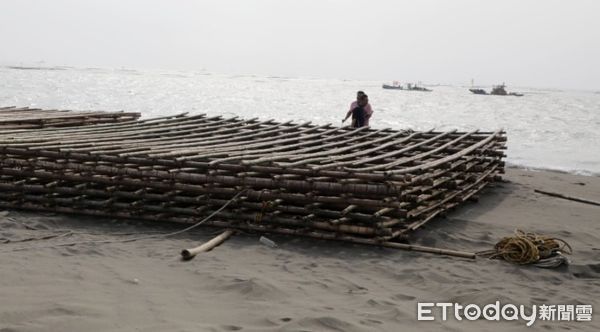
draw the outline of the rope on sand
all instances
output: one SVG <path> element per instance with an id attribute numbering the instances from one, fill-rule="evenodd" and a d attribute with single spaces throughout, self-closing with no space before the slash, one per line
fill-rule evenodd
<path id="1" fill-rule="evenodd" d="M 545 235 L 539 235 L 535 233 L 526 233 L 521 230 L 516 230 L 514 236 L 505 237 L 496 244 L 493 250 L 478 252 L 476 256 L 486 257 L 493 259 L 500 258 L 512 263 L 521 265 L 532 264 L 539 267 L 550 268 L 556 267 L 568 262 L 567 258 L 561 253 L 572 254 L 572 247 L 565 241 L 561 239 Z"/>

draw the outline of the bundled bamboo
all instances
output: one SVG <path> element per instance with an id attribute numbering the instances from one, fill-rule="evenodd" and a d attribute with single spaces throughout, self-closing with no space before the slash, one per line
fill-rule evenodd
<path id="1" fill-rule="evenodd" d="M 228 228 L 280 233 L 391 246 L 432 219 L 470 198 L 488 184 L 498 179 L 504 168 L 503 158 L 506 140 L 504 131 L 486 132 L 419 132 L 320 125 L 285 123 L 268 120 L 209 117 L 203 114 L 191 116 L 180 115 L 137 121 L 52 129 L 0 131 L 0 207 L 15 208 L 127 218 L 194 223 L 213 213 L 243 190 L 227 208 L 206 224 Z"/>
<path id="2" fill-rule="evenodd" d="M 135 120 L 139 118 L 141 114 L 134 112 L 99 112 L 79 111 L 57 110 L 47 110 L 25 107 L 19 108 L 12 106 L 10 107 L 0 107 L 0 130 L 33 129 L 37 128 L 60 127 L 79 126 L 93 124 L 122 122 Z"/>

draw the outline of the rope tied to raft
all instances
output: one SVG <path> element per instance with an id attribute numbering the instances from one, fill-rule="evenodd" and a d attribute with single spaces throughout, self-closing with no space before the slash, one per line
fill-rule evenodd
<path id="1" fill-rule="evenodd" d="M 265 213 L 266 212 L 276 206 L 275 202 L 271 201 L 262 201 L 261 206 L 261 210 L 255 214 L 255 222 L 259 223 L 262 222 L 262 219 Z"/>
<path id="2" fill-rule="evenodd" d="M 550 268 L 555 267 L 568 262 L 567 258 L 561 254 L 572 254 L 572 247 L 565 241 L 555 237 L 533 233 L 528 233 L 517 229 L 513 236 L 504 237 L 495 245 L 493 250 L 482 251 L 477 253 L 478 256 L 487 257 L 491 259 L 496 259 L 500 258 L 512 263 L 522 265 L 532 264 L 537 266 Z"/>

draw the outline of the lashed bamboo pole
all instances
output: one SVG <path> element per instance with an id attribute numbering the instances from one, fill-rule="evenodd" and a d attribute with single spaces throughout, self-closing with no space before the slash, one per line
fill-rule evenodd
<path id="1" fill-rule="evenodd" d="M 433 137 L 418 143 L 408 145 L 402 149 L 380 155 L 375 157 L 363 159 L 353 162 L 353 164 L 363 164 L 386 158 L 391 157 L 397 156 L 430 143 L 434 142 L 442 138 L 447 136 L 451 133 L 457 131 L 456 130 L 449 132 L 441 133 Z M 312 167 L 313 170 L 318 170 L 335 167 L 339 167 L 347 164 L 342 162 L 337 163 L 333 163 Z"/>
<path id="2" fill-rule="evenodd" d="M 342 130 L 339 128 L 331 128 L 323 132 L 302 136 L 300 136 L 284 139 L 277 138 L 267 142 L 219 149 L 212 149 L 207 152 L 199 150 L 186 150 L 186 154 L 193 152 L 194 156 L 184 156 L 176 158 L 176 160 L 199 160 L 214 157 L 227 157 L 226 161 L 239 160 L 251 156 L 258 157 L 262 157 L 268 154 L 279 151 L 292 150 L 299 147 L 304 147 L 321 143 L 326 139 L 321 136 L 334 134 Z M 330 124 L 324 127 L 330 127 Z M 287 144 L 295 142 L 295 144 Z"/>
<path id="3" fill-rule="evenodd" d="M 0 168 L 0 174 L 16 176 L 26 176 L 46 179 L 74 181 L 80 183 L 93 182 L 100 183 L 104 185 L 117 185 L 121 184 L 136 188 L 153 188 L 159 190 L 170 190 L 174 189 L 197 194 L 210 194 L 231 195 L 236 193 L 237 189 L 231 188 L 208 186 L 209 187 L 179 183 L 173 183 L 151 182 L 133 179 L 123 179 L 75 174 L 55 173 L 39 170 L 20 170 L 8 168 Z M 272 190 L 256 190 L 248 189 L 246 195 L 254 199 L 260 199 L 273 200 L 278 198 L 305 203 L 318 202 L 343 205 L 348 203 L 375 208 L 385 206 L 402 209 L 403 205 L 401 203 L 393 201 L 385 201 L 359 198 L 319 195 L 308 195 L 297 193 L 288 193 Z"/>
<path id="4" fill-rule="evenodd" d="M 0 132 L 0 138 L 17 134 L 20 140 L 38 138 L 42 137 L 45 139 L 49 139 L 72 135 L 81 135 L 99 132 L 99 131 L 106 132 L 118 128 L 122 130 L 128 128 L 141 128 L 151 126 L 158 126 L 174 122 L 187 121 L 201 117 L 205 117 L 207 114 L 202 114 L 191 116 L 185 116 L 189 113 L 186 112 L 177 114 L 134 121 L 125 123 L 121 123 L 99 124 L 91 126 L 77 126 L 62 128 L 41 128 L 34 131 L 30 130 L 13 130 Z"/>
<path id="5" fill-rule="evenodd" d="M 298 125 L 293 125 L 291 132 L 280 132 L 276 135 L 272 135 L 259 139 L 255 139 L 256 136 L 261 134 L 261 132 L 250 132 L 246 134 L 233 133 L 226 136 L 215 135 L 203 142 L 196 145 L 199 149 L 192 150 L 188 149 L 178 149 L 176 152 L 171 149 L 157 149 L 148 155 L 152 158 L 167 158 L 184 155 L 194 154 L 196 150 L 197 153 L 214 152 L 218 149 L 230 149 L 232 152 L 236 148 L 252 143 L 263 143 L 267 142 L 272 143 L 274 140 L 273 136 L 277 136 L 277 139 L 281 139 L 293 137 L 300 137 L 301 135 L 315 132 L 321 129 L 329 127 L 329 125 L 321 126 L 312 126 L 309 122 Z M 186 145 L 181 145 L 182 148 L 190 148 Z"/>
<path id="6" fill-rule="evenodd" d="M 34 195 L 21 195 L 22 199 L 21 204 L 31 202 L 36 204 L 82 208 L 107 209 L 125 211 L 131 211 L 134 207 L 138 213 L 164 213 L 168 215 L 180 215 L 200 217 L 216 212 L 214 210 L 204 209 L 195 209 L 171 207 L 167 205 L 161 206 L 137 204 L 120 203 L 111 198 L 103 200 L 89 200 L 82 196 L 78 196 L 70 198 L 62 198 Z M 232 210 L 236 212 L 220 212 L 220 217 L 225 217 L 231 220 L 252 221 L 259 223 L 284 225 L 290 227 L 305 227 L 339 233 L 346 233 L 365 236 L 386 235 L 393 233 L 389 229 L 364 226 L 339 224 L 331 224 L 326 222 L 307 220 L 301 220 L 289 217 L 281 217 L 270 214 L 262 213 L 258 214 L 254 212 L 250 213 L 243 212 L 242 210 Z M 17 198 L 19 193 L 0 193 L 0 199 L 8 200 Z"/>
<path id="7" fill-rule="evenodd" d="M 43 148 L 47 149 L 58 148 L 76 147 L 80 146 L 82 142 L 98 144 L 99 143 L 113 142 L 117 141 L 121 143 L 126 140 L 142 140 L 154 138 L 186 135 L 190 132 L 200 132 L 205 133 L 205 137 L 210 135 L 217 130 L 232 130 L 228 127 L 243 125 L 247 123 L 255 125 L 256 119 L 252 119 L 243 121 L 237 121 L 236 118 L 222 119 L 219 117 L 214 117 L 217 121 L 206 122 L 211 119 L 202 118 L 193 123 L 186 122 L 185 124 L 173 123 L 167 126 L 158 127 L 151 127 L 148 129 L 135 129 L 123 131 L 119 129 L 111 133 L 97 133 L 86 138 L 76 136 L 69 138 L 61 137 L 55 145 L 54 142 L 32 144 L 31 146 L 39 149 Z"/>
<path id="8" fill-rule="evenodd" d="M 345 149 L 339 149 L 335 151 L 337 153 L 332 153 L 332 151 L 326 151 L 310 155 L 296 156 L 290 159 L 294 162 L 286 163 L 278 163 L 279 166 L 288 167 L 294 167 L 311 163 L 319 162 L 322 163 L 346 159 L 353 159 L 360 156 L 368 155 L 381 150 L 399 145 L 412 139 L 421 133 L 412 133 L 400 139 L 395 139 L 390 142 L 379 144 L 380 143 L 400 135 L 405 135 L 402 131 L 373 141 L 369 141 L 353 145 Z M 353 151 L 364 146 L 372 145 L 377 144 L 377 146 L 369 149 L 361 150 L 357 152 Z M 354 161 L 349 161 L 345 163 L 338 162 L 336 166 L 338 166 L 352 163 Z M 352 151 L 350 154 L 340 154 L 345 151 Z M 319 157 L 324 155 L 328 157 Z"/>
<path id="9" fill-rule="evenodd" d="M 318 191 L 324 192 L 339 193 L 349 192 L 354 193 L 359 193 L 367 195 L 393 195 L 399 192 L 396 187 L 378 184 L 342 184 L 327 182 L 308 182 L 296 180 L 276 181 L 271 179 L 250 177 L 240 178 L 229 176 L 218 176 L 183 173 L 171 173 L 163 171 L 149 170 L 151 171 L 143 171 L 133 168 L 121 168 L 106 166 L 89 166 L 73 163 L 55 163 L 38 160 L 31 160 L 27 161 L 11 158 L 5 158 L 1 161 L 6 165 L 33 166 L 42 167 L 49 169 L 58 170 L 72 169 L 84 172 L 95 172 L 100 174 L 154 178 L 158 178 L 168 180 L 176 180 L 189 183 L 201 184 L 214 183 L 220 183 L 231 186 L 238 186 L 254 188 L 277 188 L 284 187 L 303 192 Z"/>
<path id="10" fill-rule="evenodd" d="M 391 170 L 386 173 L 393 174 L 408 173 L 414 170 L 418 170 L 421 171 L 429 169 L 448 162 L 453 161 L 457 159 L 466 155 L 472 151 L 484 145 L 489 142 L 497 136 L 501 132 L 500 130 L 495 132 L 491 135 L 483 140 L 465 149 L 451 155 L 426 164 L 397 170 Z"/>
<path id="11" fill-rule="evenodd" d="M 87 125 L 97 123 L 129 122 L 135 120 L 140 117 L 140 113 L 132 112 L 110 112 L 72 111 L 68 112 L 53 110 L 44 110 L 29 108 L 10 108 L 0 112 L 0 128 L 4 132 L 22 128 L 64 127 L 76 125 Z"/>
<path id="12" fill-rule="evenodd" d="M 108 155 L 95 155 L 80 153 L 53 151 L 31 151 L 25 148 L 21 148 L 7 147 L 0 145 L 0 151 L 9 154 L 28 156 L 37 156 L 56 159 L 64 159 L 84 161 L 98 161 L 103 160 L 119 164 L 130 163 L 138 165 L 161 165 L 175 167 L 188 167 L 200 170 L 205 170 L 214 168 L 206 162 L 186 161 L 176 161 L 168 159 L 160 159 L 136 157 L 124 157 Z M 347 177 L 349 172 L 337 171 L 315 171 L 304 168 L 282 168 L 270 166 L 246 166 L 238 164 L 218 164 L 220 169 L 228 170 L 233 172 L 252 171 L 268 174 L 280 174 L 284 173 L 304 175 L 308 175 L 321 174 L 325 176 L 338 177 Z M 397 180 L 401 181 L 405 179 L 405 175 L 398 176 L 372 173 L 352 173 L 352 177 L 372 181 Z"/>
<path id="13" fill-rule="evenodd" d="M 476 132 L 477 131 L 472 131 L 461 136 L 457 138 L 434 149 L 406 158 L 402 158 L 386 164 L 375 166 L 368 167 L 364 168 L 348 168 L 349 170 L 358 171 L 365 171 L 381 169 L 389 169 L 394 167 L 412 162 L 429 156 L 437 152 L 442 151 L 448 147 L 459 142 L 464 139 Z M 358 161 L 360 162 L 353 163 L 353 165 L 359 165 L 365 161 Z"/>
<path id="14" fill-rule="evenodd" d="M 220 117 L 213 117 L 218 120 L 208 122 L 212 118 L 201 118 L 187 128 L 183 129 L 177 128 L 182 124 L 178 123 L 171 123 L 169 127 L 163 126 L 158 130 L 157 126 L 150 127 L 153 129 L 134 128 L 133 130 L 124 131 L 120 128 L 110 131 L 103 131 L 100 133 L 89 134 L 84 137 L 77 135 L 72 136 L 68 138 L 64 137 L 60 137 L 40 143 L 30 145 L 40 148 L 50 149 L 58 147 L 76 151 L 85 151 L 85 146 L 92 146 L 91 151 L 97 151 L 96 147 L 113 146 L 117 140 L 120 144 L 135 143 L 145 143 L 162 142 L 175 139 L 179 139 L 181 135 L 191 136 L 191 134 L 204 133 L 221 126 L 221 122 L 231 126 L 237 125 L 238 121 L 234 118 L 220 119 Z M 172 131 L 176 128 L 176 132 Z"/>
<path id="15" fill-rule="evenodd" d="M 239 143 L 244 140 L 248 142 L 256 142 L 258 137 L 271 135 L 276 133 L 293 131 L 301 127 L 306 126 L 306 123 L 290 126 L 289 123 L 275 124 L 265 122 L 256 130 L 249 131 L 242 133 L 236 132 L 221 134 L 212 131 L 208 136 L 205 132 L 197 133 L 195 129 L 190 129 L 190 134 L 186 135 L 186 139 L 182 143 L 180 135 L 182 131 L 178 131 L 178 136 L 168 139 L 161 137 L 150 139 L 144 139 L 139 142 L 135 141 L 130 142 L 131 147 L 122 147 L 118 149 L 106 150 L 92 150 L 94 154 L 103 154 L 107 153 L 123 155 L 128 152 L 143 151 L 149 154 L 153 155 L 161 152 L 170 151 L 175 148 L 179 149 L 189 147 L 194 147 L 221 144 L 225 141 L 235 140 Z"/>
<path id="16" fill-rule="evenodd" d="M 105 190 L 91 189 L 86 186 L 81 187 L 70 187 L 55 183 L 45 185 L 17 183 L 0 183 L 0 189 L 5 192 L 26 192 L 32 194 L 37 194 L 39 193 L 89 197 L 90 199 L 97 198 L 107 199 L 111 197 L 132 200 L 142 200 L 150 202 L 168 202 L 188 204 L 195 206 L 201 205 L 217 206 L 226 203 L 226 200 L 216 198 L 205 195 L 190 197 L 179 194 L 174 196 L 166 194 L 159 194 L 149 193 L 144 189 L 139 189 L 134 192 L 130 191 L 125 191 L 117 189 L 113 190 Z M 371 224 L 388 224 L 395 220 L 381 215 L 370 215 L 362 213 L 345 213 L 324 207 L 320 208 L 316 208 L 304 206 L 295 206 L 288 203 L 284 204 L 278 203 L 276 210 L 278 211 L 296 215 L 305 215 L 312 213 L 324 219 L 339 218 L 346 216 L 356 221 Z M 272 209 L 264 204 L 269 203 L 279 200 L 279 199 L 258 202 L 244 201 L 235 204 L 241 207 L 262 213 L 268 212 Z M 406 212 L 395 208 L 387 208 L 389 213 L 398 216 L 406 215 Z"/>

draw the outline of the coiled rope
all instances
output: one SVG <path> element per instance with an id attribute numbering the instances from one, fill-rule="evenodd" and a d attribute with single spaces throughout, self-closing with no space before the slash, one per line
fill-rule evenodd
<path id="1" fill-rule="evenodd" d="M 561 239 L 545 235 L 539 235 L 535 233 L 528 233 L 517 229 L 513 236 L 505 237 L 495 245 L 493 250 L 489 250 L 476 253 L 477 256 L 487 257 L 491 259 L 495 259 L 500 258 L 512 263 L 521 265 L 532 264 L 537 266 L 550 268 L 555 267 L 568 262 L 567 258 L 561 253 L 572 254 L 572 247 L 565 241 Z"/>

